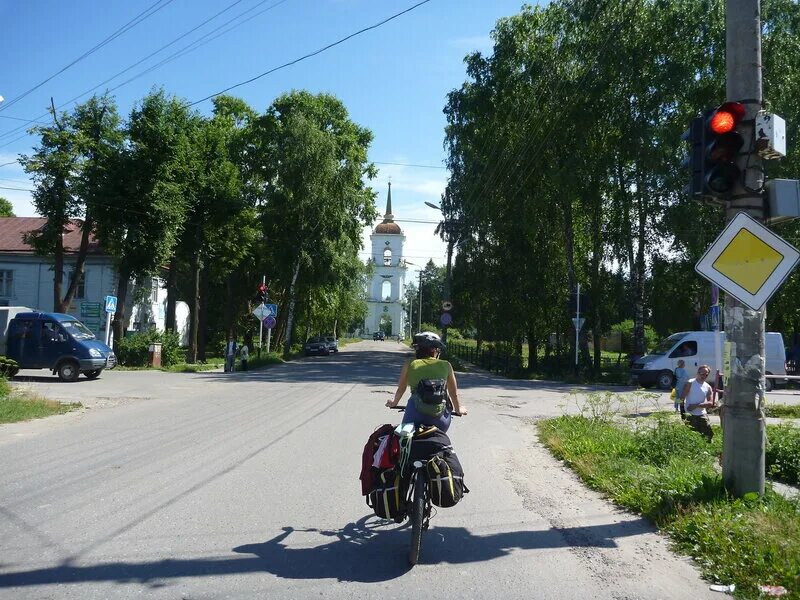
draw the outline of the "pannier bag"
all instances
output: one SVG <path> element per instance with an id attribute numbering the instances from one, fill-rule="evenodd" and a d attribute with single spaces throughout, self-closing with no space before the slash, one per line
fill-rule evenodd
<path id="1" fill-rule="evenodd" d="M 430 486 L 431 501 L 434 505 L 444 508 L 452 507 L 460 501 L 464 494 L 470 492 L 464 483 L 464 475 L 463 470 L 454 452 L 450 450 L 443 450 L 428 461 L 426 468 Z"/>
<path id="2" fill-rule="evenodd" d="M 377 470 L 372 466 L 375 459 L 375 454 L 381 443 L 381 438 L 392 435 L 395 426 L 390 424 L 384 424 L 376 429 L 370 436 L 363 449 L 361 470 L 360 474 L 361 488 L 362 495 L 366 496 L 373 490 L 375 482 L 375 477 Z"/>
<path id="3" fill-rule="evenodd" d="M 417 460 L 425 462 L 436 454 L 441 452 L 446 449 L 451 450 L 453 449 L 451 441 L 448 435 L 436 427 L 423 425 L 418 428 L 415 434 L 411 445 L 410 458 L 412 462 Z"/>
<path id="4" fill-rule="evenodd" d="M 367 503 L 374 511 L 377 516 L 382 518 L 400 522 L 406 517 L 406 487 L 398 468 L 382 470 L 376 477 L 374 488 L 367 497 Z"/>
<path id="5" fill-rule="evenodd" d="M 444 411 L 447 400 L 446 380 L 442 379 L 422 379 L 418 383 L 414 392 L 416 409 L 422 414 L 430 416 L 439 417 Z"/>

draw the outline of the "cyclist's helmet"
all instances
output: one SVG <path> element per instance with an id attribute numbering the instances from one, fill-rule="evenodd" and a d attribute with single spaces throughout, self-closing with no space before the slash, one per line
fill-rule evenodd
<path id="1" fill-rule="evenodd" d="M 445 346 L 438 334 L 428 331 L 424 331 L 414 335 L 413 340 L 413 346 L 420 348 L 432 348 L 445 349 Z"/>

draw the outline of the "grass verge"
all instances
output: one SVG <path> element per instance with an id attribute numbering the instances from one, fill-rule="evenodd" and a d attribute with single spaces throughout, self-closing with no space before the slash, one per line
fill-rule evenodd
<path id="1" fill-rule="evenodd" d="M 81 407 L 81 403 L 66 404 L 30 395 L 12 388 L 5 379 L 0 379 L 0 424 L 12 423 L 66 413 Z"/>
<path id="2" fill-rule="evenodd" d="M 736 596 L 742 598 L 759 598 L 758 585 L 782 585 L 789 591 L 789 598 L 800 598 L 800 501 L 786 499 L 770 490 L 763 498 L 733 499 L 727 496 L 715 466 L 722 436 L 715 436 L 714 444 L 709 445 L 699 435 L 675 420 L 665 418 L 652 425 L 630 427 L 609 421 L 578 416 L 565 416 L 538 422 L 539 438 L 557 457 L 563 459 L 589 486 L 602 492 L 619 504 L 646 516 L 671 535 L 677 548 L 696 559 L 707 579 L 717 582 L 736 584 Z"/>
<path id="3" fill-rule="evenodd" d="M 787 418 L 800 419 L 800 405 L 767 404 L 764 408 L 765 417 Z"/>

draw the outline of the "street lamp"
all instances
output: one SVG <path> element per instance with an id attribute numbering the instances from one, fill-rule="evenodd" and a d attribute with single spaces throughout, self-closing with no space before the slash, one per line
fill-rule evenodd
<path id="1" fill-rule="evenodd" d="M 425 201 L 426 205 L 442 213 L 443 219 L 437 226 L 435 233 L 440 234 L 447 239 L 447 256 L 445 280 L 444 291 L 444 302 L 451 303 L 451 274 L 452 256 L 454 241 L 452 233 L 452 226 L 453 220 L 448 220 L 445 215 L 440 205 Z M 443 343 L 447 342 L 448 325 L 442 322 L 442 339 Z"/>
<path id="2" fill-rule="evenodd" d="M 420 267 L 419 276 L 419 292 L 418 315 L 418 331 L 421 331 L 422 302 L 422 268 L 418 265 L 412 262 L 405 260 L 405 264 Z M 412 299 L 409 317 L 409 337 L 413 339 L 413 297 Z"/>

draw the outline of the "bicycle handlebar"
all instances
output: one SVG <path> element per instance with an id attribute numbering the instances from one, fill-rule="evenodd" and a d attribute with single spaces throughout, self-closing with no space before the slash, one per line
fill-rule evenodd
<path id="1" fill-rule="evenodd" d="M 393 410 L 403 411 L 406 409 L 406 405 L 398 405 L 393 407 L 388 407 Z M 451 412 L 451 415 L 454 416 L 459 417 L 464 416 L 460 413 L 454 412 Z"/>

